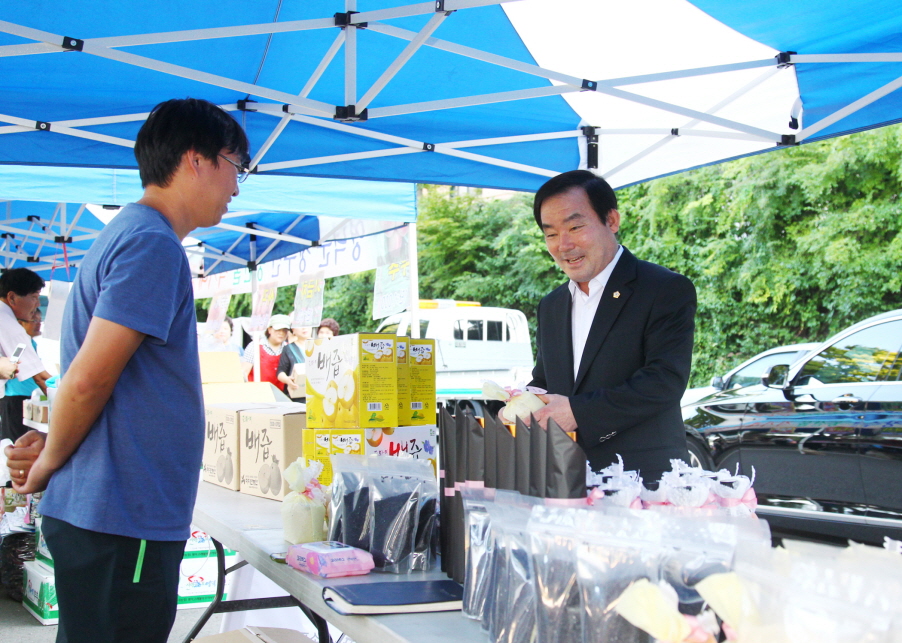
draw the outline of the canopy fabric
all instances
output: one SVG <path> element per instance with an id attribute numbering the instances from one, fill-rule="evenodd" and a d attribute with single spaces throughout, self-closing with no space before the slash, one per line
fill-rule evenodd
<path id="1" fill-rule="evenodd" d="M 310 177 L 256 176 L 244 183 L 218 227 L 195 231 L 184 243 L 197 275 L 207 276 L 296 254 L 315 242 L 334 239 L 335 219 L 351 217 L 362 222 L 349 231 L 345 225 L 337 235 L 360 236 L 417 220 L 415 185 L 390 182 L 358 181 Z M 0 268 L 29 267 L 48 279 L 71 281 L 84 254 L 105 223 L 84 205 L 90 203 L 118 206 L 139 199 L 143 193 L 137 171 L 66 167 L 0 166 L 0 230 Z"/>
<path id="2" fill-rule="evenodd" d="M 520 0 L 444 0 L 415 4 L 402 0 L 172 0 L 45 2 L 7 3 L 0 12 L 0 123 L 0 163 L 134 168 L 130 147 L 144 115 L 160 100 L 188 95 L 206 98 L 233 112 L 249 132 L 258 173 L 438 183 L 534 190 L 551 175 L 581 166 L 595 169 L 617 187 L 706 164 L 894 122 L 900 118 L 902 4 L 886 0 L 845 2 L 686 0 Z"/>

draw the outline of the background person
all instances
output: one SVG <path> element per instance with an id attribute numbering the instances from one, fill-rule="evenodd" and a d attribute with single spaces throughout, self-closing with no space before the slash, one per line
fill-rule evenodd
<path id="1" fill-rule="evenodd" d="M 283 314 L 271 315 L 268 327 L 265 332 L 265 338 L 262 343 L 252 342 L 245 348 L 242 365 L 245 378 L 249 381 L 254 381 L 254 375 L 253 370 L 255 353 L 259 353 L 260 361 L 260 380 L 272 383 L 280 390 L 284 388 L 277 376 L 279 362 L 290 327 L 290 320 L 288 316 Z"/>
<path id="2" fill-rule="evenodd" d="M 14 379 L 6 384 L 6 395 L 0 402 L 0 406 L 3 419 L 0 434 L 0 439 L 6 438 L 14 442 L 30 430 L 23 424 L 23 409 L 25 400 L 30 399 L 32 392 L 38 389 L 38 385 L 31 379 L 23 381 Z M 31 346 L 37 351 L 37 344 L 34 338 L 38 337 L 41 333 L 42 315 L 40 308 L 36 308 L 32 320 L 19 322 L 31 339 Z"/>
<path id="3" fill-rule="evenodd" d="M 329 318 L 325 318 L 320 322 L 320 326 L 318 328 L 316 337 L 320 339 L 324 338 L 328 338 L 339 335 L 340 329 L 339 325 L 335 319 Z"/>
<path id="4" fill-rule="evenodd" d="M 544 427 L 551 416 L 566 431 L 575 431 L 594 471 L 609 466 L 621 454 L 627 470 L 639 470 L 647 484 L 655 485 L 674 458 L 689 460 L 679 401 L 689 379 L 693 343 L 696 294 L 691 280 L 660 266 L 636 259 L 615 237 L 621 223 L 615 194 L 607 182 L 586 170 L 563 173 L 545 183 L 535 195 L 534 214 L 551 256 L 570 279 L 540 301 L 537 316 L 537 356 L 531 385 L 548 390 L 547 405 L 535 414 Z"/>
<path id="5" fill-rule="evenodd" d="M 233 329 L 233 321 L 229 316 L 225 316 L 224 320 L 217 331 L 211 335 L 205 335 L 201 344 L 200 350 L 214 352 L 235 352 L 241 356 L 244 356 L 244 350 L 237 344 L 232 341 Z"/>
<path id="6" fill-rule="evenodd" d="M 295 369 L 296 364 L 305 364 L 305 357 L 304 348 L 306 340 L 310 338 L 312 331 L 311 327 L 291 325 L 288 341 L 281 354 L 276 378 L 284 385 L 283 390 L 290 398 L 305 398 L 305 386 L 296 380 Z"/>
<path id="7" fill-rule="evenodd" d="M 44 536 L 54 560 L 59 612 L 58 640 L 73 643 L 125 641 L 165 643 L 175 617 L 180 566 L 192 516 L 204 439 L 204 417 L 191 272 L 181 241 L 195 228 L 215 226 L 226 212 L 249 160 L 247 138 L 235 119 L 210 102 L 188 98 L 156 105 L 138 133 L 134 150 L 145 192 L 141 200 L 127 206 L 101 231 L 79 267 L 64 314 L 62 342 L 62 375 L 46 439 L 33 430 L 5 449 L 15 491 L 28 494 L 48 488 L 41 504 Z"/>
<path id="8" fill-rule="evenodd" d="M 40 293 L 44 285 L 44 280 L 36 273 L 26 268 L 17 268 L 5 271 L 0 277 L 0 353 L 7 358 L 12 356 L 17 346 L 23 344 L 25 349 L 18 362 L 15 377 L 20 383 L 32 379 L 42 390 L 46 392 L 46 381 L 52 376 L 45 369 L 32 344 L 32 340 L 18 320 L 31 320 L 40 303 Z M 7 424 L 3 421 L 4 411 L 0 403 L 0 424 Z M 17 421 L 21 424 L 21 416 Z"/>

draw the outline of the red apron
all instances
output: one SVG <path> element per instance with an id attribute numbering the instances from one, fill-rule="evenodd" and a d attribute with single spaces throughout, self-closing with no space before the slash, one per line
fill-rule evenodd
<path id="1" fill-rule="evenodd" d="M 260 373 L 262 381 L 273 383 L 280 391 L 284 385 L 278 381 L 277 376 L 278 367 L 280 359 L 280 355 L 270 355 L 261 345 L 258 349 L 260 354 Z M 248 381 L 254 381 L 254 370 L 252 369 L 248 376 Z"/>

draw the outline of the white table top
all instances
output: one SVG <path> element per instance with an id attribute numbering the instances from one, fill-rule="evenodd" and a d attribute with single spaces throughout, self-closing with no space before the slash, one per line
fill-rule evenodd
<path id="1" fill-rule="evenodd" d="M 374 573 L 361 577 L 323 579 L 299 571 L 271 559 L 269 554 L 286 552 L 290 544 L 283 540 L 280 502 L 239 493 L 201 481 L 192 522 L 228 548 L 236 550 L 255 568 L 358 643 L 458 643 L 462 641 L 480 643 L 488 640 L 479 623 L 463 616 L 461 612 L 443 612 L 373 616 L 343 616 L 326 605 L 322 599 L 322 588 L 327 585 L 354 584 L 381 581 L 396 581 L 447 578 L 438 568 L 431 572 L 402 575 Z"/>

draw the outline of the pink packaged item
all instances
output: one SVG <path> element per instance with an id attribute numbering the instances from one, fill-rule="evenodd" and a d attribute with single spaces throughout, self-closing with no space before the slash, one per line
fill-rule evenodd
<path id="1" fill-rule="evenodd" d="M 374 562 L 372 556 L 369 552 L 334 541 L 323 541 L 294 545 L 290 547 L 286 556 L 286 562 L 293 568 L 325 578 L 360 575 L 368 574 L 374 567 Z"/>

